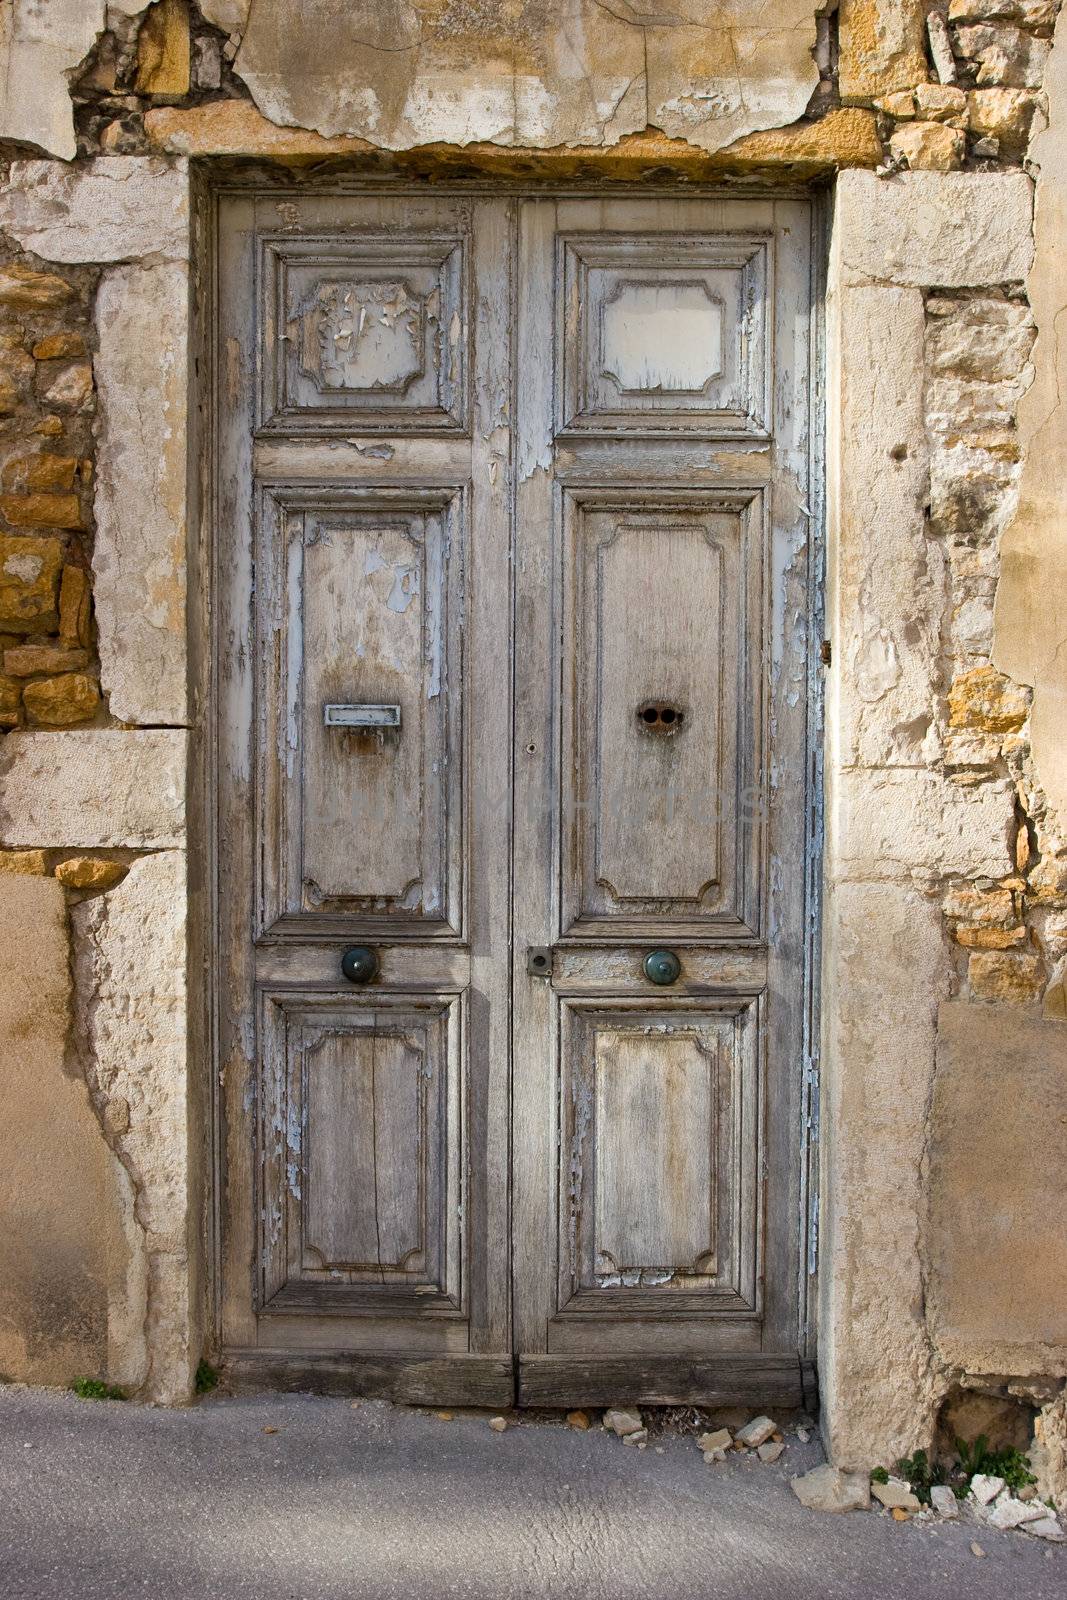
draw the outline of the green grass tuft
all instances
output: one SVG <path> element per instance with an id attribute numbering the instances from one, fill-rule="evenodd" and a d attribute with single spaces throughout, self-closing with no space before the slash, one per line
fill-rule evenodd
<path id="1" fill-rule="evenodd" d="M 127 1396 L 121 1388 L 108 1384 L 102 1380 L 79 1376 L 72 1381 L 70 1388 L 80 1398 L 90 1400 L 108 1400 L 125 1401 Z"/>
<path id="2" fill-rule="evenodd" d="M 195 1376 L 195 1391 L 198 1395 L 207 1393 L 215 1389 L 219 1382 L 220 1372 L 206 1360 L 202 1358 L 198 1364 Z"/>

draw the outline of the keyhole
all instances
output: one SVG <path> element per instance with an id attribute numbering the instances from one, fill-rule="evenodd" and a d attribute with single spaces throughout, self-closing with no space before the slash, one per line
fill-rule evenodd
<path id="1" fill-rule="evenodd" d="M 663 735 L 679 733 L 684 721 L 685 713 L 681 708 L 668 702 L 650 701 L 637 708 L 637 716 L 642 726 L 649 732 Z"/>

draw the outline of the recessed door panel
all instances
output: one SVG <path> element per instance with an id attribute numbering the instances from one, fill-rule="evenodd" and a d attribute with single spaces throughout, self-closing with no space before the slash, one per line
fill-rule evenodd
<path id="1" fill-rule="evenodd" d="M 714 500 L 682 495 L 660 500 L 653 489 L 617 498 L 609 491 L 575 493 L 566 499 L 565 755 L 562 770 L 574 787 L 563 796 L 566 900 L 565 925 L 576 931 L 663 933 L 718 928 L 735 935 L 750 932 L 758 917 L 762 703 L 762 509 L 757 496 Z"/>
<path id="2" fill-rule="evenodd" d="M 350 1306 L 418 1297 L 418 1305 L 460 1309 L 462 1293 L 463 1092 L 459 1002 L 377 994 L 364 1002 L 336 994 L 312 998 L 267 991 L 262 998 L 261 1024 L 265 1062 L 262 1139 L 265 1157 L 262 1223 L 263 1309 L 291 1305 L 327 1307 L 340 1296 Z"/>
<path id="3" fill-rule="evenodd" d="M 609 1308 L 635 1316 L 705 1309 L 755 1310 L 760 1107 L 757 1004 L 753 1003 L 671 1003 L 563 1001 L 561 1037 L 560 1119 L 564 1149 L 558 1233 L 563 1242 L 558 1312 L 581 1314 Z"/>
<path id="4" fill-rule="evenodd" d="M 343 916 L 407 930 L 459 928 L 462 772 L 462 496 L 359 494 L 333 483 L 313 499 L 300 490 L 273 489 L 264 502 L 259 566 L 264 578 L 257 594 L 260 696 L 274 739 L 262 751 L 260 817 L 266 847 L 260 856 L 262 927 L 300 931 L 308 917 L 319 923 Z"/>

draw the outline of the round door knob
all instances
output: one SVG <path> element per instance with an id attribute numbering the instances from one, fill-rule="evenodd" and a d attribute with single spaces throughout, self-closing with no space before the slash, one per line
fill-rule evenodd
<path id="1" fill-rule="evenodd" d="M 341 970 L 347 980 L 360 984 L 369 982 L 378 975 L 380 968 L 379 958 L 374 948 L 363 946 L 356 946 L 344 951 L 341 962 Z"/>
<path id="2" fill-rule="evenodd" d="M 660 949 L 651 952 L 644 958 L 643 969 L 646 977 L 654 984 L 664 986 L 674 983 L 679 977 L 681 970 L 680 960 L 673 951 Z"/>

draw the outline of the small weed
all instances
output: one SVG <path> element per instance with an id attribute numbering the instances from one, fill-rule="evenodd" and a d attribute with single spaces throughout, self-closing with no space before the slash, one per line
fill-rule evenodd
<path id="1" fill-rule="evenodd" d="M 930 1461 L 925 1450 L 917 1449 L 912 1456 L 901 1458 L 896 1465 L 897 1474 L 910 1484 L 913 1492 L 923 1505 L 928 1505 L 932 1502 L 930 1492 L 933 1487 L 945 1483 L 945 1474 L 938 1464 Z"/>
<path id="2" fill-rule="evenodd" d="M 1037 1480 L 1031 1471 L 1028 1456 L 1013 1446 L 996 1451 L 989 1450 L 987 1438 L 983 1433 L 969 1445 L 958 1437 L 955 1442 L 957 1454 L 957 1471 L 966 1480 L 961 1493 L 965 1493 L 972 1477 L 979 1474 L 1003 1478 L 1007 1486 L 1013 1493 Z"/>
<path id="3" fill-rule="evenodd" d="M 70 1388 L 80 1398 L 90 1400 L 109 1400 L 124 1401 L 127 1397 L 122 1389 L 116 1386 L 109 1385 L 101 1380 L 79 1376 L 72 1381 Z"/>
<path id="4" fill-rule="evenodd" d="M 877 1467 L 870 1473 L 871 1482 L 883 1485 L 887 1484 L 889 1480 L 889 1474 L 886 1468 L 882 1467 Z"/>
<path id="5" fill-rule="evenodd" d="M 218 1370 L 205 1359 L 201 1359 L 196 1370 L 195 1379 L 195 1391 L 198 1395 L 207 1393 L 215 1389 L 218 1384 L 220 1375 Z"/>

